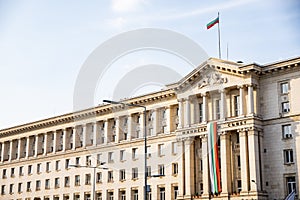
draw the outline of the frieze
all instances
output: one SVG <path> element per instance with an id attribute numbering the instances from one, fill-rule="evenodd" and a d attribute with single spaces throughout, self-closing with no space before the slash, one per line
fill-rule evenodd
<path id="1" fill-rule="evenodd" d="M 222 75 L 221 74 L 216 72 L 213 72 L 204 76 L 203 77 L 201 81 L 198 85 L 198 86 L 200 89 L 209 85 L 223 84 L 228 82 L 228 79 L 226 78 L 222 78 Z"/>

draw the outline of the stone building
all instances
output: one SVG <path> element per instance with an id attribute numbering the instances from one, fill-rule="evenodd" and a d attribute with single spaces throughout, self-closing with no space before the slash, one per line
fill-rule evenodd
<path id="1" fill-rule="evenodd" d="M 147 144 L 147 172 L 149 189 L 148 198 L 154 199 L 283 199 L 293 190 L 299 191 L 300 141 L 300 89 L 300 57 L 265 65 L 237 63 L 213 58 L 207 60 L 178 82 L 168 85 L 161 91 L 124 100 L 123 102 L 145 106 L 147 111 L 145 119 L 143 108 L 118 105 L 104 104 L 92 108 L 5 129 L 0 130 L 0 199 L 31 200 L 35 199 L 50 200 L 87 200 L 93 198 L 93 187 L 95 191 L 95 200 L 131 200 L 143 199 L 144 187 L 144 123 L 146 118 Z M 207 126 L 208 122 L 218 122 L 218 138 L 216 145 L 218 150 L 222 192 L 211 194 L 211 187 Z M 156 177 L 152 175 L 165 175 Z"/>

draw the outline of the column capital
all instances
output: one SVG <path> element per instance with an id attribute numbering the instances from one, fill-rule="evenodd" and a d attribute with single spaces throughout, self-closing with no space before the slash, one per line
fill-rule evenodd
<path id="1" fill-rule="evenodd" d="M 208 95 L 208 93 L 206 92 L 204 93 L 199 94 L 202 96 L 200 97 L 207 97 Z"/>
<path id="2" fill-rule="evenodd" d="M 185 100 L 182 98 L 176 100 L 179 102 L 183 102 Z"/>
<path id="3" fill-rule="evenodd" d="M 227 89 L 226 88 L 222 88 L 217 91 L 220 93 L 225 93 Z"/>
<path id="4" fill-rule="evenodd" d="M 246 85 L 237 85 L 237 89 L 241 89 L 245 88 Z"/>
<path id="5" fill-rule="evenodd" d="M 249 83 L 249 84 L 244 85 L 247 87 L 249 87 L 255 88 L 259 85 L 253 83 Z"/>

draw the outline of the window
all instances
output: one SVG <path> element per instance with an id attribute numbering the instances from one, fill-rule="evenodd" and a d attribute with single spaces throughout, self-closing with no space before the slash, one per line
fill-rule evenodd
<path id="1" fill-rule="evenodd" d="M 132 168 L 132 179 L 137 179 L 138 177 L 138 168 Z"/>
<path id="2" fill-rule="evenodd" d="M 125 173 L 126 175 L 125 170 L 126 169 L 122 169 L 119 171 L 120 181 L 124 181 L 125 179 Z"/>
<path id="3" fill-rule="evenodd" d="M 290 106 L 289 102 L 283 102 L 282 105 L 282 111 L 283 113 L 287 113 L 290 112 Z"/>
<path id="4" fill-rule="evenodd" d="M 50 179 L 46 179 L 45 182 L 45 189 L 50 189 Z"/>
<path id="5" fill-rule="evenodd" d="M 15 185 L 11 184 L 10 185 L 9 190 L 9 194 L 13 194 L 13 186 Z"/>
<path id="6" fill-rule="evenodd" d="M 102 154 L 100 153 L 101 154 L 97 154 L 97 165 L 101 165 L 101 160 Z"/>
<path id="7" fill-rule="evenodd" d="M 174 200 L 175 199 L 177 199 L 179 191 L 178 193 L 178 186 L 174 186 L 173 189 Z"/>
<path id="8" fill-rule="evenodd" d="M 294 163 L 293 154 L 293 150 L 291 149 L 286 149 L 288 150 L 284 150 L 284 162 L 285 164 L 289 164 Z"/>
<path id="9" fill-rule="evenodd" d="M 158 156 L 163 156 L 164 154 L 163 150 L 164 146 L 164 144 L 159 144 L 158 147 Z"/>
<path id="10" fill-rule="evenodd" d="M 91 174 L 86 174 L 85 177 L 85 185 L 90 185 L 91 183 Z"/>
<path id="11" fill-rule="evenodd" d="M 31 181 L 27 182 L 27 192 L 30 192 L 31 190 L 31 182 L 29 182 Z"/>
<path id="12" fill-rule="evenodd" d="M 109 152 L 108 155 L 108 162 L 111 163 L 113 162 L 113 152 Z"/>
<path id="13" fill-rule="evenodd" d="M 120 150 L 120 161 L 124 161 L 125 159 L 125 150 Z"/>
<path id="14" fill-rule="evenodd" d="M 149 128 L 149 130 L 147 134 L 149 136 L 150 136 L 154 135 L 153 128 Z"/>
<path id="15" fill-rule="evenodd" d="M 234 96 L 234 116 L 239 116 L 240 114 L 240 96 L 236 95 L 238 96 Z"/>
<path id="16" fill-rule="evenodd" d="M 28 168 L 28 173 L 29 175 L 32 174 L 32 165 L 29 165 Z"/>
<path id="17" fill-rule="evenodd" d="M 174 154 L 174 155 L 178 153 L 177 146 L 177 142 L 172 142 L 172 154 Z"/>
<path id="18" fill-rule="evenodd" d="M 37 172 L 38 174 L 41 173 L 41 163 L 38 163 L 37 166 Z"/>
<path id="19" fill-rule="evenodd" d="M 165 189 L 166 188 L 163 187 L 159 188 L 159 200 L 165 200 Z"/>
<path id="20" fill-rule="evenodd" d="M 160 175 L 164 175 L 164 165 L 158 165 L 158 174 Z"/>
<path id="21" fill-rule="evenodd" d="M 288 125 L 283 125 L 282 128 L 282 132 L 283 138 L 292 138 L 291 125 L 290 124 Z"/>
<path id="22" fill-rule="evenodd" d="M 102 172 L 97 172 L 96 179 L 97 184 L 98 183 L 102 182 Z"/>
<path id="23" fill-rule="evenodd" d="M 146 175 L 147 177 L 151 177 L 151 166 L 147 166 L 146 171 Z"/>
<path id="24" fill-rule="evenodd" d="M 113 182 L 113 171 L 108 171 L 108 182 Z"/>
<path id="25" fill-rule="evenodd" d="M 46 165 L 46 172 L 50 172 L 50 162 L 47 162 Z"/>
<path id="26" fill-rule="evenodd" d="M 65 169 L 69 169 L 70 159 L 66 159 L 65 162 Z"/>
<path id="27" fill-rule="evenodd" d="M 65 187 L 69 187 L 70 185 L 70 179 L 69 176 L 65 177 L 64 181 L 65 179 L 64 184 Z"/>
<path id="28" fill-rule="evenodd" d="M 1 188 L 1 195 L 4 195 L 5 193 L 5 185 L 2 185 Z"/>
<path id="29" fill-rule="evenodd" d="M 96 195 L 96 200 L 102 200 L 102 193 L 98 192 Z"/>
<path id="30" fill-rule="evenodd" d="M 90 156 L 86 156 L 86 166 L 91 166 L 91 156 L 89 155 Z"/>
<path id="31" fill-rule="evenodd" d="M 162 110 L 162 119 L 166 119 L 166 110 Z"/>
<path id="32" fill-rule="evenodd" d="M 58 170 L 56 171 L 60 170 L 60 161 L 56 161 L 55 168 L 55 170 Z"/>
<path id="33" fill-rule="evenodd" d="M 80 175 L 75 175 L 75 186 L 80 186 Z"/>
<path id="34" fill-rule="evenodd" d="M 108 192 L 108 200 L 113 200 L 114 198 L 114 197 L 113 194 L 114 196 L 113 192 Z"/>
<path id="35" fill-rule="evenodd" d="M 173 163 L 172 166 L 172 173 L 173 175 L 177 175 L 178 173 L 178 163 Z"/>
<path id="36" fill-rule="evenodd" d="M 11 168 L 11 177 L 14 177 L 15 175 L 15 168 Z"/>
<path id="37" fill-rule="evenodd" d="M 237 187 L 238 193 L 240 193 L 242 189 L 242 181 L 241 180 L 237 180 Z"/>
<path id="38" fill-rule="evenodd" d="M 167 126 L 165 125 L 163 126 L 162 127 L 162 133 L 167 133 Z"/>
<path id="39" fill-rule="evenodd" d="M 22 191 L 22 183 L 18 183 L 18 193 L 21 193 Z"/>
<path id="40" fill-rule="evenodd" d="M 138 200 L 138 190 L 132 190 L 132 192 L 133 200 Z"/>
<path id="41" fill-rule="evenodd" d="M 7 171 L 6 169 L 3 169 L 2 173 L 3 171 L 2 176 L 3 179 L 7 177 L 7 173 L 6 175 Z"/>
<path id="42" fill-rule="evenodd" d="M 132 159 L 135 160 L 137 159 L 137 148 L 133 148 L 132 151 Z"/>
<path id="43" fill-rule="evenodd" d="M 288 176 L 290 177 L 286 177 L 286 183 L 287 191 L 287 195 L 291 193 L 291 192 L 295 190 L 296 192 L 296 180 L 295 176 Z"/>
<path id="44" fill-rule="evenodd" d="M 281 94 L 287 94 L 289 91 L 289 86 L 288 82 L 283 82 L 285 83 L 281 83 L 280 86 L 281 90 Z"/>
<path id="45" fill-rule="evenodd" d="M 24 171 L 23 173 L 24 170 L 24 167 L 22 166 L 20 166 L 19 169 L 19 176 L 23 176 L 24 175 Z"/>
<path id="46" fill-rule="evenodd" d="M 126 191 L 120 191 L 120 199 L 122 200 L 126 200 Z"/>
<path id="47" fill-rule="evenodd" d="M 151 156 L 150 146 L 147 146 L 147 150 L 146 148 L 147 154 L 147 158 L 150 158 Z"/>
<path id="48" fill-rule="evenodd" d="M 41 188 L 41 182 L 42 181 L 38 180 L 36 182 L 36 191 L 39 191 Z"/>
<path id="49" fill-rule="evenodd" d="M 199 103 L 199 122 L 203 122 L 203 103 Z"/>
<path id="50" fill-rule="evenodd" d="M 75 162 L 76 165 L 80 165 L 80 157 L 76 157 Z"/>
<path id="51" fill-rule="evenodd" d="M 60 186 L 59 182 L 59 178 L 55 178 L 55 188 L 59 188 Z"/>
<path id="52" fill-rule="evenodd" d="M 215 111 L 216 119 L 220 119 L 220 100 L 219 99 L 215 101 Z"/>

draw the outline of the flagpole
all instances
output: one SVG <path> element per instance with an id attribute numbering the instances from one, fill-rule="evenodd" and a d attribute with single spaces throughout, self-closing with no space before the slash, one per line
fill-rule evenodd
<path id="1" fill-rule="evenodd" d="M 218 17 L 219 21 L 218 26 L 218 32 L 219 46 L 219 59 L 221 59 L 221 50 L 220 37 L 220 24 L 219 11 L 218 13 Z"/>

